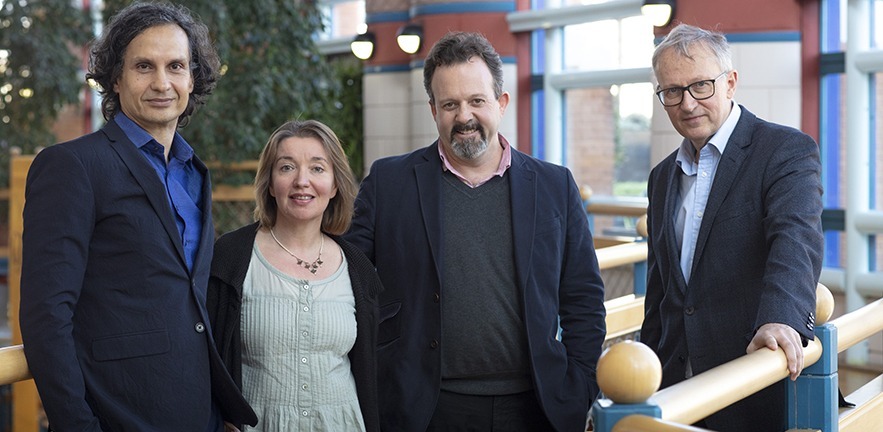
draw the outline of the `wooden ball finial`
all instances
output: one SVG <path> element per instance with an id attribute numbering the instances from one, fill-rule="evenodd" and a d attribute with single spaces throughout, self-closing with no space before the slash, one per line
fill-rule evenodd
<path id="1" fill-rule="evenodd" d="M 580 191 L 581 197 L 583 201 L 588 201 L 591 197 L 593 193 L 593 191 L 591 187 L 587 185 L 583 185 L 580 189 Z"/>
<path id="2" fill-rule="evenodd" d="M 647 215 L 645 214 L 638 218 L 636 225 L 636 230 L 638 235 L 642 237 L 648 237 Z"/>
<path id="3" fill-rule="evenodd" d="M 834 299 L 830 290 L 824 285 L 820 283 L 817 283 L 816 296 L 817 301 L 815 315 L 815 326 L 826 324 L 833 314 L 834 306 Z"/>
<path id="4" fill-rule="evenodd" d="M 625 341 L 616 344 L 607 349 L 600 357 L 597 367 L 597 378 L 599 386 L 606 397 L 617 403 L 626 404 L 643 403 L 658 390 L 661 383 L 662 375 L 661 363 L 655 353 L 648 347 L 640 342 L 630 341 Z"/>

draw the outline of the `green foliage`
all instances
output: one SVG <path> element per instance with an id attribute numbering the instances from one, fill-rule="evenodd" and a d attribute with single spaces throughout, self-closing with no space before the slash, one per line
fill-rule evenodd
<path id="1" fill-rule="evenodd" d="M 181 0 L 181 4 L 185 5 L 207 25 L 216 44 L 221 58 L 223 75 L 214 93 L 181 133 L 194 145 L 202 159 L 226 162 L 256 159 L 272 131 L 288 119 L 312 117 L 325 111 L 325 106 L 336 100 L 339 89 L 331 68 L 318 51 L 312 36 L 322 29 L 322 17 L 315 2 L 283 0 Z M 106 18 L 129 1 L 112 0 L 105 2 Z"/>
<path id="2" fill-rule="evenodd" d="M 73 7 L 71 0 L 32 0 L 6 1 L 0 0 L 0 187 L 8 184 L 8 160 L 10 147 L 17 147 L 30 154 L 36 147 L 52 145 L 55 141 L 51 128 L 59 112 L 67 104 L 78 103 L 80 93 L 86 87 L 77 52 L 91 37 L 88 17 L 83 11 Z"/>
<path id="3" fill-rule="evenodd" d="M 256 159 L 272 131 L 287 120 L 315 118 L 329 125 L 341 138 L 357 177 L 361 178 L 362 156 L 361 65 L 349 56 L 330 62 L 320 55 L 312 37 L 323 28 L 321 13 L 314 1 L 268 0 L 178 0 L 207 24 L 221 56 L 223 74 L 214 93 L 181 133 L 193 145 L 202 159 L 229 162 Z M 7 184 L 8 147 L 17 145 L 26 153 L 55 142 L 50 128 L 64 104 L 76 103 L 85 85 L 77 51 L 83 49 L 91 36 L 88 17 L 68 0 L 0 0 L 0 49 L 10 53 L 0 58 L 0 186 Z M 103 22 L 132 0 L 104 0 Z M 252 176 L 233 173 L 230 178 L 231 183 L 250 183 Z M 215 183 L 225 182 L 225 173 L 219 170 L 213 176 Z M 33 89 L 33 96 L 26 99 L 19 96 L 20 89 Z"/>
<path id="4" fill-rule="evenodd" d="M 637 182 L 619 181 L 613 183 L 613 195 L 623 197 L 644 197 L 647 193 L 647 182 Z"/>
<path id="5" fill-rule="evenodd" d="M 363 147 L 362 82 L 363 71 L 361 62 L 352 55 L 345 55 L 339 58 L 334 59 L 331 63 L 338 86 L 337 98 L 323 105 L 321 111 L 316 113 L 315 118 L 325 123 L 334 130 L 341 142 L 357 180 L 362 179 L 364 168 Z"/>

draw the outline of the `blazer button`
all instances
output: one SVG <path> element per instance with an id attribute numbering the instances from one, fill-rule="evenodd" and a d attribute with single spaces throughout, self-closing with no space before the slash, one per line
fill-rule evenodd
<path id="1" fill-rule="evenodd" d="M 692 315 L 694 312 L 694 307 L 692 306 L 687 306 L 685 309 L 686 316 L 687 315 Z"/>
<path id="2" fill-rule="evenodd" d="M 438 341 L 434 339 L 430 343 L 430 347 L 433 349 L 437 348 L 439 343 L 438 342 Z"/>
<path id="3" fill-rule="evenodd" d="M 433 300 L 435 303 L 439 303 L 440 301 L 440 296 L 438 292 L 434 293 L 434 297 Z"/>
<path id="4" fill-rule="evenodd" d="M 196 332 L 201 333 L 202 333 L 205 331 L 205 327 L 203 323 L 202 322 L 198 322 L 195 326 L 195 328 Z"/>

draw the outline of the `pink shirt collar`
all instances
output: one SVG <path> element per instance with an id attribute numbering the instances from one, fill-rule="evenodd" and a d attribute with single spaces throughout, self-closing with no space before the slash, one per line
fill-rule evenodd
<path id="1" fill-rule="evenodd" d="M 468 180 L 452 166 L 446 157 L 443 147 L 439 141 L 438 147 L 439 155 L 443 163 L 443 168 L 445 171 L 449 171 L 464 183 L 472 188 L 478 187 L 485 183 L 495 176 L 502 176 L 511 165 L 511 149 L 507 140 L 500 134 L 498 134 L 499 141 L 503 151 L 499 166 L 495 172 L 475 183 L 473 183 Z"/>

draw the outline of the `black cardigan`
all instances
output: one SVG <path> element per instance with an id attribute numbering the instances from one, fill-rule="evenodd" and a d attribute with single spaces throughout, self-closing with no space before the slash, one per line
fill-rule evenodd
<path id="1" fill-rule="evenodd" d="M 241 357 L 241 330 L 240 313 L 243 283 L 248 268 L 257 230 L 256 222 L 219 237 L 215 244 L 207 297 L 207 307 L 214 339 L 221 357 L 237 386 L 242 388 Z M 361 251 L 340 237 L 330 236 L 341 248 L 347 261 L 355 302 L 357 333 L 356 341 L 349 355 L 360 407 L 367 432 L 379 432 L 379 414 L 377 398 L 376 359 L 375 350 L 377 334 L 377 295 L 382 287 L 373 265 Z"/>

